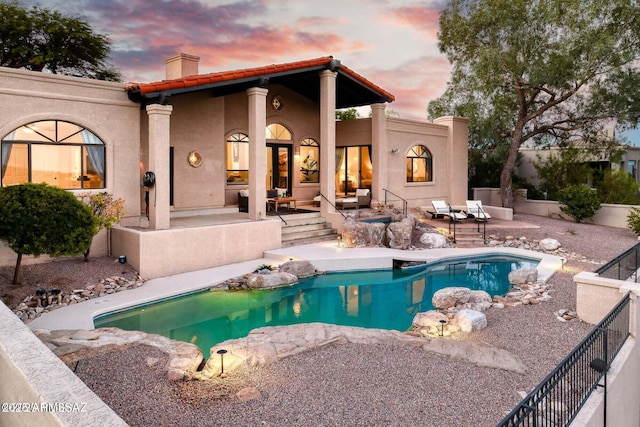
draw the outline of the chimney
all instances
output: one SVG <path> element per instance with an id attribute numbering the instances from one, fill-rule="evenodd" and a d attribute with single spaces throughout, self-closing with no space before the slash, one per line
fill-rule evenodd
<path id="1" fill-rule="evenodd" d="M 198 64 L 200 57 L 183 53 L 180 53 L 176 55 L 165 59 L 166 69 L 166 80 L 178 79 L 184 77 L 198 74 Z"/>

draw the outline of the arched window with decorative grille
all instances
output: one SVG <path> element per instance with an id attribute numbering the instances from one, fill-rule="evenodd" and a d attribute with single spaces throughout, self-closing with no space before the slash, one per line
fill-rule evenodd
<path id="1" fill-rule="evenodd" d="M 106 151 L 104 142 L 90 130 L 70 122 L 55 120 L 47 120 L 29 123 L 18 128 L 3 137 L 0 143 L 2 173 L 1 178 L 1 186 L 15 185 L 28 182 L 43 183 L 66 189 L 82 189 L 105 188 Z"/>

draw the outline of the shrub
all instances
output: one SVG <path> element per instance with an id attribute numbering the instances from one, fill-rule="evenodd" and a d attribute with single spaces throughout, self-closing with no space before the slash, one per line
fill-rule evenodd
<path id="1" fill-rule="evenodd" d="M 561 205 L 559 210 L 574 218 L 575 222 L 579 223 L 584 219 L 591 219 L 600 208 L 600 202 L 597 193 L 592 189 L 582 185 L 572 185 L 558 191 L 557 196 L 557 200 Z"/>
<path id="2" fill-rule="evenodd" d="M 98 233 L 102 228 L 106 228 L 108 235 L 107 242 L 109 246 L 109 255 L 111 255 L 111 242 L 110 231 L 113 225 L 117 224 L 126 213 L 124 210 L 124 200 L 120 198 L 115 199 L 114 196 L 106 192 L 100 192 L 95 194 L 89 193 L 84 193 L 79 196 L 82 201 L 90 208 L 98 224 L 94 235 Z M 91 241 L 88 247 L 84 254 L 85 261 L 88 261 L 91 245 Z"/>
<path id="3" fill-rule="evenodd" d="M 635 207 L 632 207 L 627 218 L 627 223 L 630 229 L 638 236 L 640 236 L 640 209 Z"/>
<path id="4" fill-rule="evenodd" d="M 73 194 L 65 190 L 45 184 L 28 184 L 0 187 L 0 238 L 18 255 L 14 272 L 13 284 L 18 284 L 20 280 L 20 267 L 23 254 L 37 256 L 47 254 L 53 257 L 83 253 L 88 247 L 97 227 L 97 222 L 90 209 L 76 198 Z"/>
<path id="5" fill-rule="evenodd" d="M 623 170 L 613 171 L 609 169 L 605 172 L 603 181 L 597 184 L 597 190 L 601 203 L 618 204 L 639 204 L 640 200 L 638 196 L 639 187 L 634 178 L 627 172 Z"/>

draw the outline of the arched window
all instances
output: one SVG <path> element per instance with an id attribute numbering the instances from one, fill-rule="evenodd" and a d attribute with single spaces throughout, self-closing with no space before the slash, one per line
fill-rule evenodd
<path id="1" fill-rule="evenodd" d="M 49 120 L 35 122 L 19 127 L 2 138 L 1 145 L 2 186 L 14 185 L 28 182 L 43 183 L 66 189 L 105 188 L 105 145 L 94 133 L 78 125 L 63 121 Z"/>
<path id="2" fill-rule="evenodd" d="M 247 135 L 242 133 L 236 133 L 229 136 L 226 141 L 226 158 L 227 180 L 227 185 L 245 185 L 249 183 L 249 139 Z"/>
<path id="3" fill-rule="evenodd" d="M 319 146 L 318 142 L 311 138 L 306 138 L 300 142 L 300 183 L 319 183 Z"/>
<path id="4" fill-rule="evenodd" d="M 407 182 L 430 182 L 433 180 L 432 161 L 431 153 L 429 151 L 424 145 L 416 145 L 411 148 L 406 158 L 406 178 Z"/>
<path id="5" fill-rule="evenodd" d="M 267 126 L 266 129 L 266 140 L 285 140 L 289 141 L 292 139 L 291 132 L 282 124 L 275 123 Z"/>

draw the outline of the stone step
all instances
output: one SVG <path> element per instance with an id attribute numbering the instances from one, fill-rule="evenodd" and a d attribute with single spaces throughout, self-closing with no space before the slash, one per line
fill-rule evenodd
<path id="1" fill-rule="evenodd" d="M 287 241 L 283 241 L 281 245 L 283 248 L 301 245 L 321 242 L 326 241 L 337 241 L 337 232 L 332 233 L 334 234 L 329 234 L 321 236 L 312 237 L 293 240 Z"/>
<path id="2" fill-rule="evenodd" d="M 326 222 L 313 223 L 311 224 L 293 225 L 282 226 L 282 236 L 310 231 L 326 229 L 332 229 L 331 224 Z"/>
<path id="3" fill-rule="evenodd" d="M 326 223 L 326 219 L 321 217 L 309 218 L 292 218 L 288 217 L 283 217 L 286 222 L 286 224 L 283 223 L 283 228 L 285 228 L 305 225 Z"/>
<path id="4" fill-rule="evenodd" d="M 304 231 L 297 233 L 290 233 L 282 235 L 282 241 L 290 241 L 300 239 L 304 239 L 308 238 L 328 235 L 332 235 L 337 236 L 337 230 L 330 227 L 329 228 L 313 229 L 315 230 Z"/>

